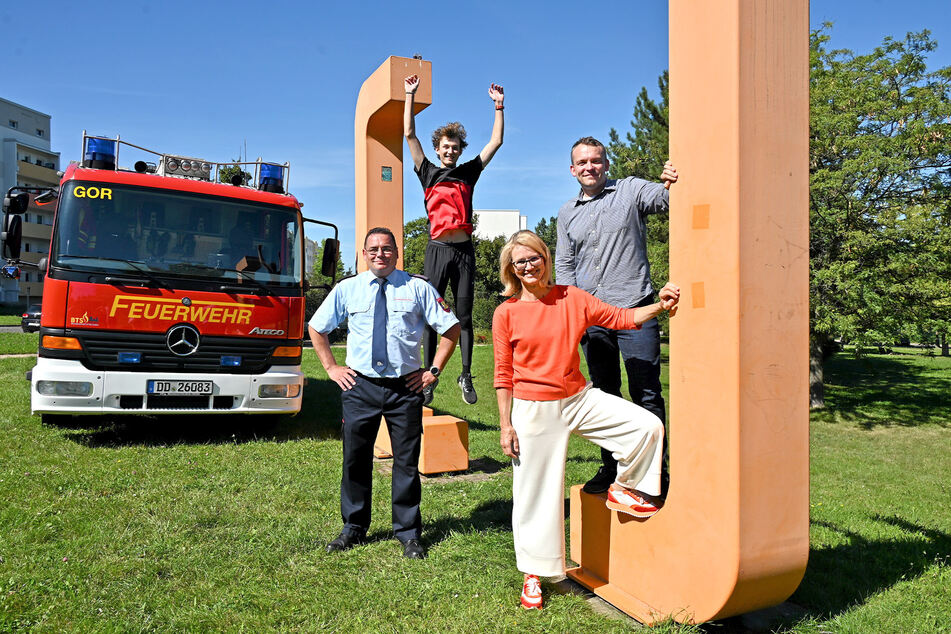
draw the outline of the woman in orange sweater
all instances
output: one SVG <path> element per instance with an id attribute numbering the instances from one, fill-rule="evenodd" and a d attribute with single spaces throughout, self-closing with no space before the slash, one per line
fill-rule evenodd
<path id="1" fill-rule="evenodd" d="M 659 291 L 660 302 L 648 306 L 626 309 L 612 306 L 575 287 L 552 285 L 550 250 L 535 233 L 523 229 L 512 236 L 500 253 L 500 275 L 509 299 L 496 309 L 493 320 L 496 389 L 500 416 L 502 449 L 513 461 L 513 533 L 518 569 L 525 574 L 521 602 L 526 609 L 543 607 L 539 576 L 557 576 L 564 573 L 564 474 L 568 437 L 574 432 L 611 451 L 619 463 L 617 479 L 608 491 L 606 507 L 644 520 L 659 510 L 651 497 L 659 495 L 664 426 L 654 414 L 630 402 L 591 387 L 580 371 L 579 343 L 587 327 L 597 325 L 613 329 L 635 329 L 665 310 L 674 315 L 681 290 L 670 282 Z"/>

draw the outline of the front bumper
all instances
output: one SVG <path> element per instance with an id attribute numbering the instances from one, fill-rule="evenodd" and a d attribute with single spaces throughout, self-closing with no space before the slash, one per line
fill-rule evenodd
<path id="1" fill-rule="evenodd" d="M 34 413 L 63 414 L 143 414 L 156 415 L 186 413 L 226 414 L 235 413 L 285 414 L 300 412 L 304 379 L 300 366 L 281 366 L 262 373 L 246 375 L 199 373 L 187 375 L 157 372 L 93 371 L 86 369 L 79 361 L 39 357 L 31 375 L 31 408 Z M 213 381 L 214 387 L 212 396 L 174 396 L 160 397 L 146 394 L 148 380 L 176 381 L 181 379 Z M 88 396 L 41 395 L 37 387 L 40 381 L 87 383 L 92 384 Z M 263 385 L 282 385 L 297 386 L 294 398 L 260 398 L 258 389 Z"/>

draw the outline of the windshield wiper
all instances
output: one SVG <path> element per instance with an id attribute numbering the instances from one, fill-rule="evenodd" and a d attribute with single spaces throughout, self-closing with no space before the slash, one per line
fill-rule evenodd
<path id="1" fill-rule="evenodd" d="M 117 284 L 126 284 L 142 286 L 154 285 L 158 287 L 168 288 L 169 287 L 147 269 L 139 265 L 145 263 L 126 259 L 89 255 L 64 255 L 63 257 L 78 259 L 93 260 L 100 260 L 110 262 L 119 262 L 128 265 L 137 272 L 141 274 L 141 277 L 134 276 L 114 275 L 106 275 L 104 279 L 106 283 Z"/>
<path id="2" fill-rule="evenodd" d="M 236 272 L 246 280 L 253 282 L 257 287 L 255 294 L 264 295 L 271 295 L 272 293 L 268 287 L 264 283 L 257 279 L 251 274 L 247 272 L 235 269 L 218 269 L 229 272 Z M 240 284 L 222 284 L 218 289 L 228 292 L 240 292 L 247 293 L 252 290 Z"/>

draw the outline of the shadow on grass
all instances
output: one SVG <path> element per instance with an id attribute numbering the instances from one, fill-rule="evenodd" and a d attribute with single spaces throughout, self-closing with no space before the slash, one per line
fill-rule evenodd
<path id="1" fill-rule="evenodd" d="M 448 538 L 454 533 L 480 532 L 486 530 L 500 530 L 506 532 L 511 532 L 512 503 L 511 499 L 497 499 L 484 502 L 474 509 L 468 517 L 444 517 L 431 521 L 424 520 L 423 530 L 426 541 L 432 546 Z"/>
<path id="2" fill-rule="evenodd" d="M 785 631 L 803 622 L 832 619 L 862 605 L 872 597 L 900 583 L 914 580 L 936 565 L 945 567 L 951 565 L 951 534 L 918 525 L 898 517 L 872 516 L 873 520 L 899 528 L 904 534 L 897 538 L 873 540 L 848 529 L 831 523 L 813 520 L 812 524 L 841 534 L 848 542 L 834 547 L 810 550 L 809 559 L 805 575 L 799 587 L 788 601 L 800 608 L 794 616 L 783 617 L 777 610 L 778 617 L 769 622 L 772 631 Z M 728 634 L 746 631 L 743 615 L 710 624 L 703 629 L 711 634 Z"/>
<path id="3" fill-rule="evenodd" d="M 810 551 L 810 557 L 804 579 L 792 600 L 804 606 L 816 616 L 832 617 L 864 602 L 868 597 L 888 589 L 897 583 L 913 579 L 935 564 L 947 566 L 951 561 L 951 535 L 915 524 L 899 517 L 873 516 L 873 520 L 901 529 L 905 533 L 897 538 L 872 540 L 846 528 L 825 522 L 813 521 L 813 524 L 838 533 L 847 539 L 848 543 L 833 547 Z"/>
<path id="4" fill-rule="evenodd" d="M 929 368 L 922 360 L 928 358 L 912 355 L 886 358 L 875 356 L 857 358 L 838 353 L 827 362 L 824 370 L 826 387 L 826 409 L 812 414 L 816 419 L 825 422 L 847 421 L 856 423 L 867 430 L 882 426 L 902 426 L 913 427 L 922 424 L 933 424 L 945 427 L 951 425 L 947 413 L 951 407 L 951 373 L 942 370 L 936 365 Z"/>
<path id="5" fill-rule="evenodd" d="M 304 439 L 335 439 L 340 437 L 341 417 L 340 388 L 330 380 L 317 380 L 310 378 L 304 388 L 302 410 L 297 416 L 228 414 L 210 415 L 185 413 L 159 416 L 144 416 L 68 417 L 58 420 L 54 426 L 67 431 L 65 438 L 90 447 L 107 447 L 136 445 L 151 446 L 163 446 L 177 444 L 201 444 L 242 443 L 259 441 L 282 442 Z"/>

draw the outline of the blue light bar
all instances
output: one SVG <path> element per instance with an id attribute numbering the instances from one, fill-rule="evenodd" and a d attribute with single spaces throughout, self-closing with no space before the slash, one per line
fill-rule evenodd
<path id="1" fill-rule="evenodd" d="M 220 358 L 220 365 L 225 366 L 236 367 L 241 365 L 242 361 L 242 356 L 229 356 L 225 355 Z"/>
<path id="2" fill-rule="evenodd" d="M 115 141 L 106 139 L 88 138 L 85 156 L 86 160 L 103 159 L 107 157 L 114 159 L 115 155 Z"/>
<path id="3" fill-rule="evenodd" d="M 263 163 L 261 165 L 261 177 L 263 183 L 278 184 L 282 184 L 283 178 L 283 167 L 278 165 Z"/>
<path id="4" fill-rule="evenodd" d="M 284 193 L 283 184 L 284 170 L 283 166 L 272 164 L 262 163 L 260 169 L 260 181 L 258 186 L 260 190 L 271 192 Z"/>
<path id="5" fill-rule="evenodd" d="M 121 363 L 125 363 L 136 364 L 141 362 L 141 352 L 118 352 L 118 361 Z"/>

